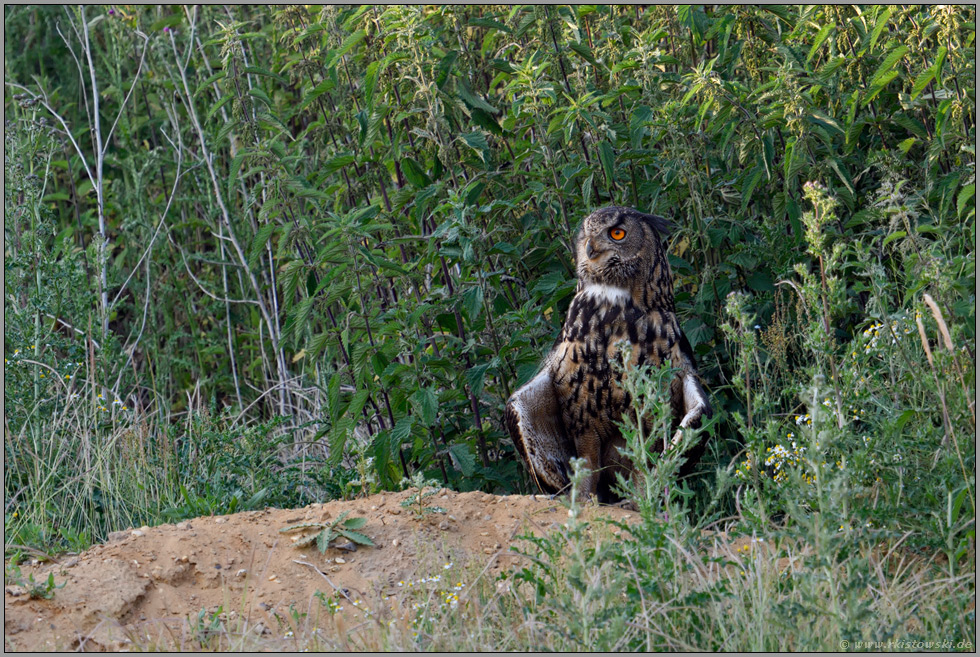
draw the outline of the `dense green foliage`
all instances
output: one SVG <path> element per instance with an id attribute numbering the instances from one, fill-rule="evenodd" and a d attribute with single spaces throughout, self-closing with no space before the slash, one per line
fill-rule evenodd
<path id="1" fill-rule="evenodd" d="M 575 284 L 571 246 L 578 221 L 591 210 L 612 202 L 666 215 L 675 225 L 669 240 L 678 312 L 719 414 L 710 451 L 689 483 L 689 513 L 706 521 L 736 513 L 751 527 L 796 518 L 824 459 L 848 474 L 851 522 L 914 532 L 912 542 L 945 548 L 953 561 L 973 531 L 975 482 L 975 10 L 971 7 L 378 7 L 7 7 L 5 11 L 5 524 L 8 544 L 79 546 L 126 525 L 267 504 L 290 505 L 392 487 L 420 472 L 460 490 L 531 491 L 530 484 L 501 423 L 502 402 L 535 371 L 561 325 Z M 813 394 L 832 412 L 822 458 L 807 466 L 793 440 L 814 425 Z"/>

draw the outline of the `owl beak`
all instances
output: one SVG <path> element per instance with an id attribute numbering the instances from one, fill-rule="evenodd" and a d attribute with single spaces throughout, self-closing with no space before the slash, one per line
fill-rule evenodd
<path id="1" fill-rule="evenodd" d="M 594 254 L 596 253 L 596 249 L 594 247 L 593 242 L 591 239 L 587 241 L 585 251 L 586 249 L 586 254 L 589 259 L 592 259 Z"/>

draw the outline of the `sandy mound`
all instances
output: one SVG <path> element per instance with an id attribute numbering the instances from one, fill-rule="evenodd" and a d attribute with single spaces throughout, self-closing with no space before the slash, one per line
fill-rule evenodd
<path id="1" fill-rule="evenodd" d="M 50 600 L 33 599 L 16 586 L 7 586 L 4 599 L 5 650 L 107 650 L 161 648 L 199 649 L 210 628 L 233 625 L 242 636 L 253 633 L 265 648 L 296 649 L 289 640 L 302 618 L 307 626 L 328 608 L 321 597 L 333 604 L 333 631 L 363 622 L 366 609 L 397 598 L 406 585 L 445 569 L 445 577 L 463 578 L 462 566 L 479 567 L 488 575 L 519 564 L 525 558 L 508 552 L 524 529 L 540 533 L 568 519 L 563 506 L 542 496 L 495 496 L 479 492 L 459 493 L 445 490 L 425 501 L 446 510 L 418 519 L 400 504 L 410 492 L 380 494 L 356 501 L 337 501 L 289 510 L 268 509 L 220 517 L 211 517 L 115 533 L 109 542 L 57 563 L 22 568 L 24 579 L 32 572 L 36 581 L 44 581 L 52 571 L 57 584 L 65 583 Z M 360 531 L 372 539 L 377 547 L 330 547 L 322 556 L 314 546 L 297 550 L 290 534 L 279 533 L 283 527 L 301 522 L 334 520 L 345 511 L 368 520 Z M 587 509 L 586 518 L 598 514 L 630 522 L 638 520 L 636 514 L 616 508 Z"/>

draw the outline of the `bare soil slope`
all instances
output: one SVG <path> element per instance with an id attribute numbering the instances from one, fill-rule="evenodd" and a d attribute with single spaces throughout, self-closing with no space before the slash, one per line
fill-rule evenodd
<path id="1" fill-rule="evenodd" d="M 200 649 L 202 630 L 217 619 L 244 634 L 253 633 L 265 648 L 296 649 L 290 640 L 297 618 L 307 619 L 304 628 L 329 608 L 317 595 L 319 591 L 338 610 L 330 627 L 351 627 L 365 620 L 365 609 L 381 604 L 381 600 L 397 601 L 407 583 L 434 576 L 459 577 L 463 563 L 490 575 L 518 564 L 523 558 L 508 551 L 525 529 L 540 533 L 568 520 L 563 506 L 542 496 L 495 496 L 479 492 L 459 493 L 445 490 L 425 501 L 446 509 L 419 519 L 400 505 L 410 493 L 387 493 L 353 501 L 337 501 L 289 510 L 269 509 L 219 517 L 205 517 L 175 524 L 117 532 L 108 543 L 56 563 L 21 568 L 41 582 L 53 571 L 56 583 L 65 585 L 50 600 L 30 598 L 21 587 L 6 585 L 4 600 L 5 650 L 112 650 L 158 648 Z M 368 520 L 361 531 L 373 539 L 376 547 L 360 547 L 354 551 L 331 547 L 322 556 L 315 547 L 296 549 L 292 534 L 280 534 L 281 528 L 301 522 L 334 520 L 345 511 Z M 630 522 L 638 519 L 635 513 L 616 508 L 587 508 L 586 518 L 598 514 Z"/>

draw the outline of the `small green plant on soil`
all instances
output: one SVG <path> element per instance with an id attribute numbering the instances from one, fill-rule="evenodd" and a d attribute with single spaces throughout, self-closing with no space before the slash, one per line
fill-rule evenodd
<path id="1" fill-rule="evenodd" d="M 54 577 L 54 573 L 49 573 L 46 579 L 39 581 L 35 580 L 33 573 L 28 574 L 26 578 L 23 577 L 20 567 L 14 563 L 8 563 L 5 568 L 4 577 L 4 583 L 20 587 L 24 589 L 31 599 L 52 599 L 55 595 L 55 590 L 64 588 L 67 582 L 62 582 L 60 585 L 55 583 Z"/>
<path id="2" fill-rule="evenodd" d="M 294 547 L 303 548 L 315 543 L 321 554 L 325 553 L 333 540 L 343 537 L 357 544 L 373 547 L 374 543 L 371 538 L 357 530 L 363 527 L 368 519 L 358 517 L 348 518 L 349 511 L 345 511 L 336 519 L 329 523 L 302 523 L 286 527 L 280 530 L 280 533 L 286 533 L 308 529 L 319 529 L 317 533 L 309 534 L 297 540 Z"/>
<path id="3" fill-rule="evenodd" d="M 444 508 L 437 506 L 429 506 L 424 503 L 426 499 L 435 495 L 439 492 L 437 480 L 425 480 L 423 473 L 419 470 L 410 480 L 406 478 L 402 480 L 402 485 L 409 484 L 416 490 L 407 498 L 401 502 L 401 506 L 411 510 L 416 519 L 421 519 L 427 515 L 433 513 L 446 513 Z M 427 492 L 426 488 L 430 488 Z"/>
<path id="4" fill-rule="evenodd" d="M 225 629 L 222 622 L 223 607 L 219 606 L 212 614 L 203 608 L 199 611 L 196 618 L 191 623 L 195 639 L 202 650 L 214 650 L 218 648 L 220 644 L 220 638 Z"/>

